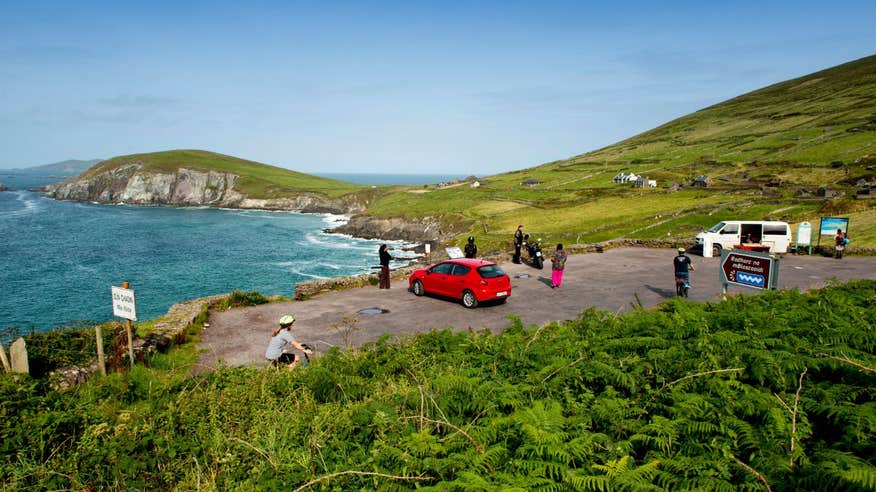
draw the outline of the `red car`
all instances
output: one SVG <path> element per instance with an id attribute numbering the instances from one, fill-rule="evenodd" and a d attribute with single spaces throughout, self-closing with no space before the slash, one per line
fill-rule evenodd
<path id="1" fill-rule="evenodd" d="M 511 295 L 511 282 L 509 277 L 496 263 L 478 259 L 461 259 L 444 260 L 427 268 L 414 271 L 409 278 L 410 290 L 419 297 L 427 293 L 461 300 L 463 305 L 468 308 L 476 308 L 480 302 L 495 300 L 503 302 Z"/>

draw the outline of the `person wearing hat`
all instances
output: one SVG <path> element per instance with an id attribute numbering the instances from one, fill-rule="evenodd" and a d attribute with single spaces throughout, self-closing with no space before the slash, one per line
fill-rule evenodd
<path id="1" fill-rule="evenodd" d="M 677 286 L 677 295 L 687 297 L 687 291 L 690 287 L 689 271 L 694 271 L 695 269 L 690 258 L 685 255 L 685 248 L 679 246 L 677 255 L 673 260 L 676 284 Z"/>
<path id="2" fill-rule="evenodd" d="M 273 366 L 277 367 L 281 365 L 285 365 L 291 368 L 297 362 L 295 354 L 284 351 L 287 345 L 291 345 L 295 348 L 309 355 L 313 352 L 306 348 L 296 341 L 291 332 L 291 328 L 295 321 L 294 317 L 290 315 L 283 315 L 279 321 L 279 327 L 275 329 L 266 351 L 265 357 Z"/>
<path id="3" fill-rule="evenodd" d="M 464 248 L 464 252 L 465 258 L 476 258 L 477 252 L 477 246 L 475 245 L 475 241 L 473 236 L 469 236 L 468 241 Z"/>

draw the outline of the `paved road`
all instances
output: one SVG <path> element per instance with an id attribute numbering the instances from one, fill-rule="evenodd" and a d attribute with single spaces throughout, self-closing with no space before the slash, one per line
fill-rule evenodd
<path id="1" fill-rule="evenodd" d="M 619 248 L 600 253 L 572 255 L 567 262 L 563 286 L 558 289 L 550 289 L 550 269 L 538 270 L 528 266 L 504 263 L 500 266 L 512 277 L 512 295 L 505 304 L 486 306 L 471 310 L 446 299 L 415 296 L 407 290 L 407 282 L 395 281 L 391 290 L 380 290 L 376 286 L 329 293 L 304 301 L 277 303 L 213 313 L 202 337 L 203 353 L 194 371 L 209 370 L 221 364 L 233 366 L 264 363 L 264 351 L 276 322 L 284 314 L 293 314 L 298 319 L 293 332 L 298 340 L 315 346 L 318 352 L 333 346 L 357 345 L 376 340 L 383 333 L 399 336 L 448 327 L 458 330 L 486 328 L 497 333 L 508 325 L 508 316 L 519 316 L 525 325 L 572 319 L 589 307 L 616 312 L 626 311 L 638 306 L 650 307 L 674 296 L 675 290 L 671 263 L 676 251 L 667 249 Z M 779 288 L 809 289 L 826 285 L 830 279 L 876 278 L 876 257 L 848 257 L 841 260 L 821 257 L 785 256 L 780 262 Z M 692 275 L 690 299 L 697 301 L 720 301 L 719 259 L 691 256 L 696 270 Z M 731 286 L 730 293 L 757 294 L 756 290 Z M 381 314 L 358 314 L 361 309 L 377 309 Z M 344 324 L 344 318 L 356 318 L 358 322 Z"/>

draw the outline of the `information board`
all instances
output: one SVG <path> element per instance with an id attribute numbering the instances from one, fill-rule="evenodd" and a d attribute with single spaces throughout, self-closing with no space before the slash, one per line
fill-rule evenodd
<path id="1" fill-rule="evenodd" d="M 113 308 L 113 315 L 119 317 L 131 320 L 136 322 L 136 308 L 135 295 L 133 290 L 120 287 L 112 286 L 111 288 Z"/>
<path id="2" fill-rule="evenodd" d="M 767 254 L 750 251 L 724 250 L 722 254 L 720 273 L 720 280 L 724 285 L 733 284 L 759 289 L 777 289 L 778 275 L 778 260 Z"/>

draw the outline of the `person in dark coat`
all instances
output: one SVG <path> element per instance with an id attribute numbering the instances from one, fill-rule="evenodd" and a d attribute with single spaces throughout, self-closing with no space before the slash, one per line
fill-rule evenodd
<path id="1" fill-rule="evenodd" d="M 513 263 L 517 264 L 521 263 L 521 249 L 523 244 L 524 238 L 524 234 L 522 229 L 523 225 L 519 225 L 514 235 L 514 244 L 515 252 L 513 258 Z"/>
<path id="2" fill-rule="evenodd" d="M 474 237 L 469 235 L 467 244 L 465 245 L 464 252 L 465 258 L 476 258 L 477 254 L 477 247 L 475 244 Z"/>
<path id="3" fill-rule="evenodd" d="M 380 270 L 379 277 L 379 289 L 390 289 L 390 277 L 389 262 L 394 258 L 388 253 L 388 248 L 386 244 L 382 244 L 379 249 Z"/>

